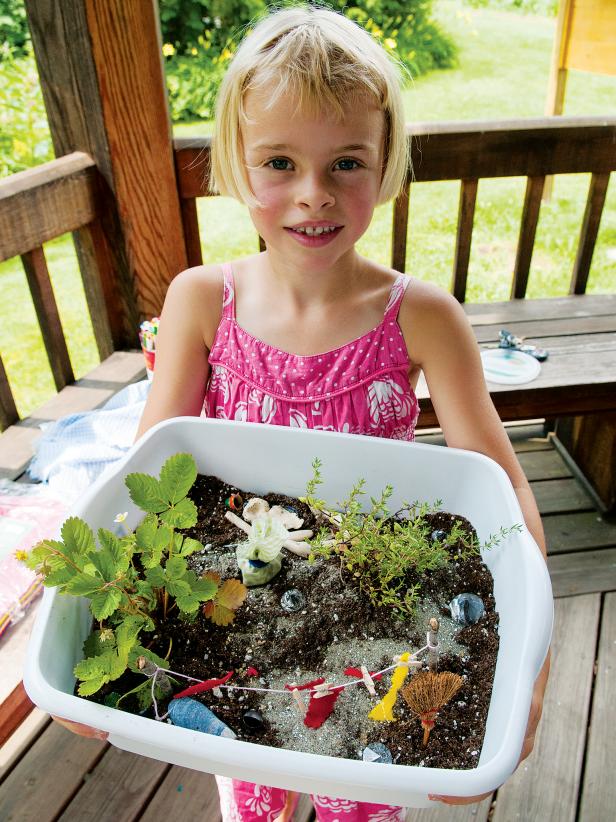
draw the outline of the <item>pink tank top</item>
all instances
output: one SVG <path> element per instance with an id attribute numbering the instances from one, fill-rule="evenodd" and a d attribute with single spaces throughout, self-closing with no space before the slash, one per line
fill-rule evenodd
<path id="1" fill-rule="evenodd" d="M 236 323 L 233 274 L 230 264 L 224 264 L 224 290 L 222 317 L 209 355 L 211 371 L 204 406 L 204 415 L 208 417 L 335 431 L 412 441 L 419 411 L 417 399 L 409 381 L 410 362 L 405 342 L 397 320 L 399 307 L 409 281 L 407 276 L 400 274 L 393 285 L 383 319 L 379 325 L 360 337 L 332 351 L 308 356 L 287 353 L 254 337 Z"/>

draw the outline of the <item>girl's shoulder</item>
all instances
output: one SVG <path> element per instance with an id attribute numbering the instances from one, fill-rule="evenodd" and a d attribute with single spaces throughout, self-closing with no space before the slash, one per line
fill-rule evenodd
<path id="1" fill-rule="evenodd" d="M 423 362 L 428 352 L 435 350 L 435 342 L 440 340 L 445 336 L 455 339 L 458 332 L 468 323 L 463 310 L 457 300 L 446 290 L 435 284 L 411 277 L 401 304 L 398 320 L 409 349 L 409 355 L 414 362 Z"/>
<path id="2" fill-rule="evenodd" d="M 169 310 L 173 311 L 174 315 L 183 317 L 186 324 L 200 327 L 205 342 L 211 344 L 214 338 L 221 318 L 224 286 L 223 270 L 221 264 L 206 264 L 192 267 L 184 270 L 173 279 L 169 286 L 165 302 Z"/>

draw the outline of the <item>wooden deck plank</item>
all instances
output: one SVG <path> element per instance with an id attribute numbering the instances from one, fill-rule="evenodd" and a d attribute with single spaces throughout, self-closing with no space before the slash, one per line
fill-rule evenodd
<path id="1" fill-rule="evenodd" d="M 571 512 L 587 511 L 594 508 L 593 502 L 580 485 L 574 478 L 566 478 L 533 482 L 531 486 L 534 495 L 541 515 Z"/>
<path id="2" fill-rule="evenodd" d="M 545 699 L 543 717 L 539 728 L 533 753 L 497 793 L 493 822 L 510 822 L 515 819 L 548 822 L 574 822 L 583 760 L 588 711 L 593 677 L 594 657 L 594 639 L 598 630 L 600 598 L 597 594 L 556 602 L 552 668 Z"/>
<path id="3" fill-rule="evenodd" d="M 523 470 L 526 476 L 529 481 L 566 478 L 571 476 L 571 472 L 557 452 L 553 449 L 549 451 L 523 452 L 518 454 L 518 459 Z"/>
<path id="4" fill-rule="evenodd" d="M 552 556 L 548 556 L 548 567 L 555 597 L 567 597 L 594 592 L 616 591 L 616 548 L 593 551 L 578 552 Z"/>
<path id="5" fill-rule="evenodd" d="M 604 598 L 602 620 L 588 744 L 580 808 L 579 822 L 594 822 L 613 818 L 616 807 L 616 781 L 612 778 L 606 778 L 606 764 L 612 773 L 616 757 L 616 737 L 614 733 L 614 714 L 613 707 L 614 677 L 616 673 L 616 593 L 610 593 Z"/>
<path id="6" fill-rule="evenodd" d="M 486 822 L 489 814 L 492 802 L 492 795 L 478 804 L 458 806 L 446 805 L 440 802 L 435 802 L 433 807 L 422 809 L 409 809 L 405 822 Z"/>
<path id="7" fill-rule="evenodd" d="M 578 318 L 611 315 L 616 314 L 616 295 L 611 294 L 603 295 L 592 295 L 571 295 L 562 297 L 465 304 L 464 309 L 474 325 L 492 324 L 499 325 L 508 322 L 538 319 L 548 316 L 563 318 Z"/>
<path id="8" fill-rule="evenodd" d="M 40 735 L 47 725 L 51 722 L 51 718 L 43 711 L 35 707 L 26 719 L 21 723 L 19 727 L 0 748 L 0 782 L 2 781 L 27 749 L 31 747 L 34 742 Z"/>
<path id="9" fill-rule="evenodd" d="M 167 763 L 124 751 L 118 748 L 110 747 L 89 776 L 86 782 L 60 816 L 58 822 L 82 822 L 86 820 L 93 822 L 130 822 L 139 818 L 144 802 L 154 791 L 170 767 Z"/>
<path id="10" fill-rule="evenodd" d="M 616 524 L 604 521 L 596 510 L 588 512 L 557 514 L 545 517 L 543 522 L 548 548 L 548 553 L 553 554 L 567 552 L 592 550 L 616 546 Z"/>
<path id="11" fill-rule="evenodd" d="M 83 782 L 85 776 L 97 762 L 106 746 L 102 741 L 76 736 L 56 723 L 52 722 L 0 785 L 0 818 L 5 822 L 38 822 L 55 819 Z"/>
<path id="12" fill-rule="evenodd" d="M 214 776 L 191 769 L 173 765 L 151 798 L 147 806 L 138 818 L 143 822 L 160 822 L 160 820 L 181 820 L 198 819 L 207 822 L 220 822 L 221 817 L 217 789 Z"/>

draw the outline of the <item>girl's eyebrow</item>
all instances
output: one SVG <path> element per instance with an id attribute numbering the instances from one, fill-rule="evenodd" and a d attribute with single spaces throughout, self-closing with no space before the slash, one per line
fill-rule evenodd
<path id="1" fill-rule="evenodd" d="M 367 151 L 374 150 L 375 146 L 370 143 L 355 143 L 339 147 L 332 153 L 338 153 L 348 151 Z M 258 143 L 252 146 L 253 150 L 266 150 L 279 151 L 292 149 L 292 147 L 287 144 L 280 144 Z"/>

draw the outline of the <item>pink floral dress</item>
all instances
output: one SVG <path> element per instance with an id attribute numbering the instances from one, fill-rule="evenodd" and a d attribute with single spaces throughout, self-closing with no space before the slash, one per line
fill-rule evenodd
<path id="1" fill-rule="evenodd" d="M 209 417 L 369 435 L 412 441 L 419 410 L 417 400 L 409 381 L 410 363 L 406 345 L 396 317 L 409 280 L 405 275 L 399 275 L 393 285 L 383 319 L 375 328 L 358 338 L 336 349 L 320 354 L 306 356 L 287 353 L 253 337 L 236 322 L 234 283 L 230 264 L 223 265 L 224 293 L 222 317 L 209 355 L 211 371 L 204 406 L 204 415 Z"/>
<path id="2" fill-rule="evenodd" d="M 405 275 L 398 276 L 392 287 L 382 321 L 366 334 L 332 351 L 308 356 L 287 353 L 253 337 L 236 322 L 234 281 L 231 265 L 224 264 L 224 292 L 222 316 L 209 356 L 211 370 L 203 412 L 208 417 L 362 434 L 412 441 L 419 410 L 417 400 L 409 381 L 410 363 L 406 345 L 396 317 L 409 280 Z M 287 822 L 291 818 L 299 795 L 284 790 L 217 776 L 223 822 Z M 403 822 L 406 811 L 399 807 L 312 795 L 318 822 Z"/>

